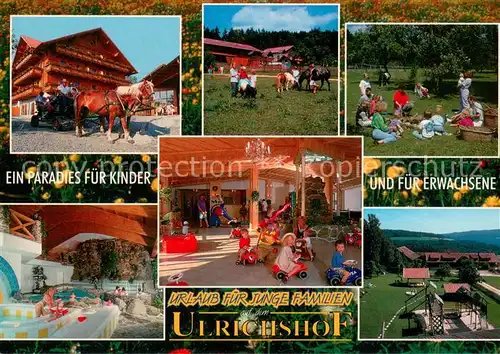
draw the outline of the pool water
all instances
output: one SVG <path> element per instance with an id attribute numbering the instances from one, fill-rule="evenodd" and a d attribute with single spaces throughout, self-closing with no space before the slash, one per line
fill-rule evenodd
<path id="1" fill-rule="evenodd" d="M 14 321 L 25 320 L 28 318 L 25 316 L 18 317 L 14 316 L 6 316 L 0 315 L 0 323 L 4 321 Z"/>
<path id="2" fill-rule="evenodd" d="M 78 302 L 81 298 L 85 297 L 89 297 L 88 298 L 94 299 L 96 296 L 84 290 L 75 288 L 74 289 L 67 291 L 63 291 L 59 292 L 54 295 L 54 299 L 60 298 L 64 301 L 69 301 L 69 299 L 72 293 L 74 293 Z M 29 297 L 29 301 L 36 302 L 41 301 L 43 297 L 43 295 L 33 295 Z"/>

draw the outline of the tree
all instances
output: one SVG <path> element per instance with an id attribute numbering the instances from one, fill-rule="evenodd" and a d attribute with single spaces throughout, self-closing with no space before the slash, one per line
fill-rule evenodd
<path id="1" fill-rule="evenodd" d="M 481 281 L 481 277 L 477 268 L 475 264 L 472 260 L 468 259 L 462 262 L 459 271 L 459 278 L 461 282 L 467 283 L 471 285 L 473 285 Z"/>
<path id="2" fill-rule="evenodd" d="M 127 81 L 131 84 L 134 84 L 138 82 L 138 80 L 137 75 L 132 75 L 127 77 Z"/>
<path id="3" fill-rule="evenodd" d="M 443 277 L 447 277 L 451 275 L 452 268 L 451 267 L 448 263 L 441 263 L 435 273 L 438 276 Z"/>

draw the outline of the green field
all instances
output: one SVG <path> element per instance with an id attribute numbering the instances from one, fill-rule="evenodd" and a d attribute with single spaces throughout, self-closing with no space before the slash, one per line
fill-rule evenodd
<path id="1" fill-rule="evenodd" d="M 337 135 L 338 127 L 338 102 L 337 81 L 330 80 L 331 91 L 327 91 L 327 84 L 315 95 L 307 91 L 290 90 L 277 94 L 273 77 L 258 77 L 257 84 L 257 99 L 232 98 L 229 80 L 227 76 L 220 76 L 204 75 L 204 133 L 208 135 Z"/>
<path id="2" fill-rule="evenodd" d="M 400 287 L 391 285 L 400 277 L 396 274 L 386 273 L 388 274 L 369 279 L 365 279 L 364 295 L 360 298 L 360 338 L 364 339 L 373 338 L 377 338 L 381 331 L 383 322 L 388 323 L 400 308 L 404 306 L 405 300 L 409 297 L 404 292 L 421 289 L 419 288 Z M 493 299 L 481 292 L 488 302 L 488 321 L 496 327 L 500 327 L 500 305 Z M 402 338 L 402 332 L 408 325 L 407 319 L 401 319 L 398 315 L 385 333 L 385 338 Z M 441 280 L 436 278 L 431 279 L 436 285 L 438 295 L 443 294 L 442 284 L 457 281 L 452 277 Z M 453 309 L 455 305 L 453 302 L 445 302 L 445 309 Z M 371 283 L 372 287 L 367 285 Z"/>
<path id="3" fill-rule="evenodd" d="M 348 130 L 348 135 L 365 135 L 364 148 L 365 155 L 370 156 L 470 156 L 497 156 L 498 140 L 491 142 L 471 142 L 460 140 L 454 135 L 458 132 L 458 128 L 446 126 L 447 131 L 454 134 L 449 136 L 436 136 L 430 140 L 418 140 L 412 134 L 413 129 L 407 129 L 400 140 L 388 144 L 376 145 L 371 136 L 371 128 L 357 128 L 355 120 L 355 115 L 360 96 L 359 83 L 365 71 L 359 70 L 349 70 L 347 74 L 347 108 L 346 106 Z M 427 109 L 434 109 L 438 104 L 443 106 L 443 111 L 450 116 L 454 114 L 451 110 L 459 108 L 459 95 L 455 79 L 445 80 L 442 85 L 442 91 L 446 93 L 439 97 L 431 90 L 431 99 L 419 99 L 413 91 L 415 80 L 409 81 L 410 71 L 398 70 L 389 71 L 392 76 L 390 85 L 378 88 L 378 72 L 369 71 L 373 94 L 382 95 L 388 104 L 388 120 L 392 119 L 393 108 L 392 97 L 399 84 L 404 84 L 410 99 L 415 103 L 412 114 L 422 114 Z M 496 74 L 488 73 L 478 73 L 473 79 L 471 94 L 477 97 L 477 101 L 496 108 L 498 103 L 497 90 L 497 79 Z M 420 71 L 418 80 L 426 84 Z"/>
<path id="4" fill-rule="evenodd" d="M 484 276 L 483 278 L 485 282 L 499 289 L 500 289 L 500 277 L 490 276 Z"/>

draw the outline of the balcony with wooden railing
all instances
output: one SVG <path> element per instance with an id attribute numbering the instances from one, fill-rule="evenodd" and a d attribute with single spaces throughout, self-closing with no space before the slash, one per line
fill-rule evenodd
<path id="1" fill-rule="evenodd" d="M 43 242 L 42 241 L 42 228 L 40 220 L 35 220 L 31 217 L 25 215 L 17 211 L 10 209 L 10 222 L 9 233 L 16 236 L 32 241 L 39 243 Z"/>
<path id="2" fill-rule="evenodd" d="M 33 67 L 26 70 L 19 75 L 18 74 L 15 78 L 14 76 L 13 82 L 14 86 L 19 86 L 28 83 L 32 82 L 35 80 L 39 79 L 42 75 L 42 69 L 38 67 Z"/>
<path id="3" fill-rule="evenodd" d="M 102 55 L 96 54 L 91 54 L 83 52 L 83 50 L 74 47 L 68 46 L 58 45 L 56 48 L 56 52 L 71 57 L 78 59 L 85 62 L 88 62 L 113 69 L 122 72 L 126 74 L 130 73 L 131 68 L 111 60 L 103 57 Z"/>
<path id="4" fill-rule="evenodd" d="M 29 51 L 24 54 L 13 66 L 15 71 L 18 71 L 22 69 L 26 66 L 30 64 L 36 63 L 40 58 L 38 55 L 33 53 L 34 52 Z"/>
<path id="5" fill-rule="evenodd" d="M 24 86 L 20 88 L 15 92 L 13 92 L 12 99 L 12 101 L 17 101 L 22 100 L 22 99 L 36 96 L 39 93 L 40 89 L 39 85 L 35 83 L 30 85 Z"/>
<path id="6" fill-rule="evenodd" d="M 122 78 L 102 73 L 97 73 L 90 71 L 83 70 L 72 67 L 51 62 L 50 62 L 45 66 L 45 71 L 50 72 L 54 72 L 70 76 L 75 76 L 95 81 L 102 82 L 108 84 L 125 85 L 129 85 L 129 82 Z"/>

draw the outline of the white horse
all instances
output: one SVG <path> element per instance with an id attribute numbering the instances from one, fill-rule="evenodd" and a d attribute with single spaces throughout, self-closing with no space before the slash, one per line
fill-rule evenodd
<path id="1" fill-rule="evenodd" d="M 145 80 L 142 81 L 129 86 L 118 86 L 116 91 L 120 96 L 127 95 L 131 96 L 140 100 L 145 99 L 149 99 L 154 92 L 154 86 L 152 82 Z M 149 95 L 148 98 L 144 96 Z"/>

